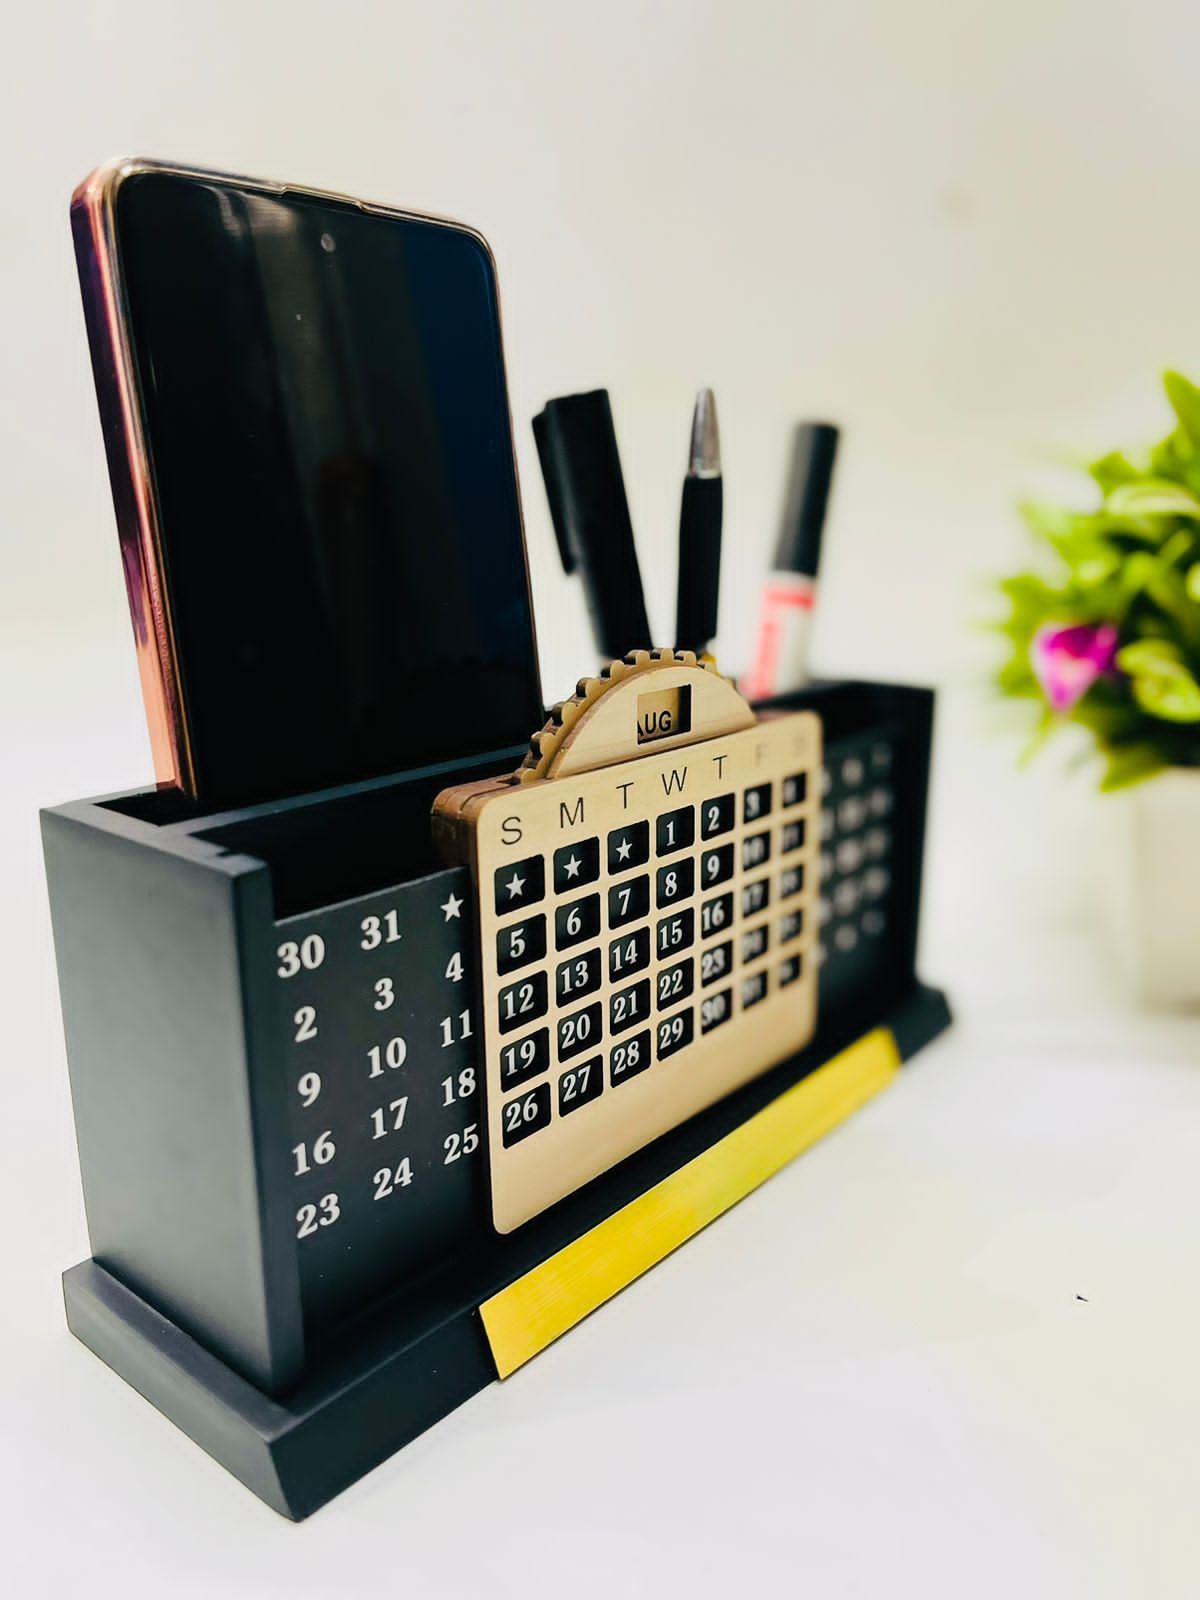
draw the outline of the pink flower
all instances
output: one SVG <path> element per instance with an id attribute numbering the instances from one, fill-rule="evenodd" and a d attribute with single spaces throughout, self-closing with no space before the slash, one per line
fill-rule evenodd
<path id="1" fill-rule="evenodd" d="M 1052 709 L 1061 713 L 1069 711 L 1101 675 L 1112 671 L 1118 643 L 1118 630 L 1112 623 L 1100 624 L 1046 625 L 1038 630 L 1031 644 L 1031 665 Z"/>

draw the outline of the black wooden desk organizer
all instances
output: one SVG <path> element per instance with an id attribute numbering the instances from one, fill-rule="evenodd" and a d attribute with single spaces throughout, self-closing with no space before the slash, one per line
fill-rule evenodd
<path id="1" fill-rule="evenodd" d="M 707 1220 L 881 1087 L 888 1072 L 845 1075 L 865 1035 L 904 1060 L 949 1022 L 944 996 L 917 981 L 915 955 L 932 711 L 928 690 L 831 682 L 778 702 L 822 716 L 826 774 L 822 878 L 825 913 L 818 1035 L 807 1049 L 660 1139 L 506 1237 L 488 1223 L 478 1142 L 479 1090 L 472 1053 L 471 891 L 465 869 L 440 869 L 430 846 L 429 804 L 446 784 L 507 770 L 523 752 L 505 751 L 471 769 L 441 767 L 218 815 L 192 816 L 166 793 L 147 791 L 66 805 L 43 813 L 44 844 L 92 1258 L 64 1274 L 68 1322 L 78 1337 L 268 1503 L 294 1519 L 308 1514 L 488 1383 L 506 1373 L 696 1229 L 651 1238 L 632 1203 L 686 1168 Z M 832 1098 L 787 1133 L 788 1149 L 755 1156 L 755 1131 L 799 1082 L 830 1063 Z M 554 1260 L 574 1248 L 588 1249 L 594 1288 L 574 1300 L 554 1284 Z M 320 1138 L 298 1131 L 294 1087 L 308 1072 L 320 1076 Z M 377 1117 L 404 1118 L 403 1158 L 383 1164 L 374 1149 Z M 536 1274 L 543 1321 L 534 1327 L 520 1294 Z M 727 1182 L 726 1147 L 740 1137 L 742 1176 Z M 336 1158 L 337 1189 L 324 1175 Z"/>

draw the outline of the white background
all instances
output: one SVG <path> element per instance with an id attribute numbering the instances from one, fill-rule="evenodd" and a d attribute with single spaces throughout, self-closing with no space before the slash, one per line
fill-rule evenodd
<path id="1" fill-rule="evenodd" d="M 2 73 L 0 577 L 4 1183 L 0 1336 L 0 1560 L 19 1594 L 612 1594 L 1192 1595 L 1197 1581 L 1200 1049 L 1196 1023 L 1137 1017 L 1092 936 L 1091 886 L 1102 868 L 1089 783 L 1051 756 L 1025 775 L 985 693 L 987 579 L 1021 554 L 1012 500 L 1056 479 L 1045 463 L 1065 447 L 1096 451 L 1165 426 L 1155 375 L 1168 362 L 1200 374 L 1200 50 L 1192 7 L 1179 3 L 797 4 L 178 4 L 30 4 L 6 13 Z M 457 216 L 482 228 L 497 252 L 546 689 L 555 698 L 589 665 L 582 600 L 559 573 L 527 422 L 551 393 L 610 388 L 653 618 L 668 624 L 679 486 L 694 388 L 716 387 L 727 474 L 722 664 L 744 665 L 794 419 L 827 414 L 845 426 L 816 649 L 822 669 L 935 683 L 944 689 L 923 966 L 957 998 L 961 1024 L 881 1101 L 506 1385 L 492 1389 L 298 1530 L 278 1521 L 67 1337 L 56 1275 L 86 1252 L 35 820 L 36 806 L 145 782 L 149 764 L 66 218 L 73 184 L 101 158 L 131 152 L 275 176 Z"/>

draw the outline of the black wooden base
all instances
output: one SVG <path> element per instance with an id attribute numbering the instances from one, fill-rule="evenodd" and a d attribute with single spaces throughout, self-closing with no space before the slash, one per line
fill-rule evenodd
<path id="1" fill-rule="evenodd" d="M 481 1302 L 597 1219 L 593 1206 L 590 1223 L 581 1210 L 577 1226 L 560 1231 L 556 1246 L 546 1239 L 533 1257 L 513 1247 L 468 1265 L 458 1277 L 364 1320 L 310 1364 L 310 1376 L 283 1401 L 271 1399 L 223 1363 L 92 1259 L 63 1274 L 68 1326 L 81 1341 L 266 1503 L 290 1519 L 304 1518 L 496 1378 L 496 1369 L 478 1309 Z M 642 1153 L 641 1190 L 677 1168 L 833 1055 L 848 1041 L 830 1040 L 815 1060 L 812 1052 L 770 1074 Z M 906 1060 L 947 1026 L 951 1016 L 943 993 L 918 985 L 883 1017 Z M 599 1184 L 588 1188 L 601 1199 L 606 1190 Z"/>

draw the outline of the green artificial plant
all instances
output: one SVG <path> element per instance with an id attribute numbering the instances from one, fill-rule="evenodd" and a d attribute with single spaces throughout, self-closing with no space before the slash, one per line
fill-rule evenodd
<path id="1" fill-rule="evenodd" d="M 1010 611 L 999 627 L 1008 640 L 1008 656 L 996 674 L 1000 690 L 1035 707 L 1035 744 L 1065 723 L 1086 728 L 1105 761 L 1101 789 L 1116 790 L 1170 767 L 1200 767 L 1200 389 L 1176 372 L 1166 372 L 1163 383 L 1176 420 L 1171 432 L 1143 456 L 1109 452 L 1086 467 L 1099 495 L 1099 504 L 1083 512 L 1035 502 L 1021 506 L 1023 516 L 1043 554 L 1037 570 L 1019 573 L 999 583 Z"/>

